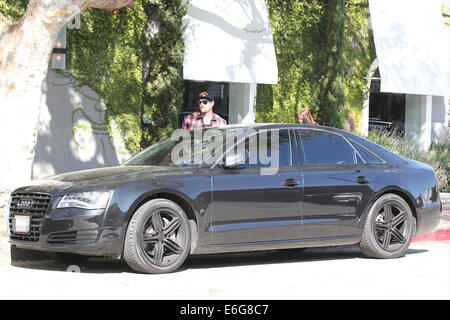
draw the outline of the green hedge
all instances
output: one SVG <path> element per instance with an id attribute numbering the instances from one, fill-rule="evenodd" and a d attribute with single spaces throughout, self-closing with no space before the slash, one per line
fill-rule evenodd
<path id="1" fill-rule="evenodd" d="M 450 169 L 450 140 L 448 137 L 444 140 L 437 143 L 433 143 L 428 151 L 422 151 L 417 148 L 411 147 L 404 139 L 404 138 L 395 133 L 391 133 L 381 130 L 371 130 L 369 133 L 368 139 L 392 151 L 401 156 L 427 164 L 433 167 L 439 183 L 439 188 L 441 192 L 450 192 L 450 185 L 449 181 Z"/>
<path id="2" fill-rule="evenodd" d="M 368 0 L 331 1 L 319 0 L 302 1 L 284 0 L 268 0 L 271 25 L 276 53 L 279 75 L 277 85 L 259 84 L 257 89 L 256 110 L 256 122 L 297 122 L 296 113 L 303 108 L 308 108 L 318 124 L 344 128 L 360 134 L 362 109 L 366 98 L 367 74 L 371 64 L 375 57 L 375 50 L 371 32 L 368 27 Z"/>

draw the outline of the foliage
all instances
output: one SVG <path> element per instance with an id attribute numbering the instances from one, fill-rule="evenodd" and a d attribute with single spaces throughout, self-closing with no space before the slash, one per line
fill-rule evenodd
<path id="1" fill-rule="evenodd" d="M 106 121 L 111 136 L 113 126 L 117 126 L 128 150 L 133 153 L 168 135 L 176 125 L 177 112 L 182 105 L 183 89 L 180 72 L 182 64 L 183 44 L 182 38 L 181 19 L 185 12 L 181 4 L 181 0 L 159 1 L 142 0 L 136 1 L 133 8 L 123 8 L 111 14 L 103 10 L 87 9 L 82 14 L 81 30 L 68 32 L 68 67 L 71 72 L 63 72 L 64 76 L 70 78 L 74 87 L 88 86 L 100 96 L 106 109 Z"/>
<path id="2" fill-rule="evenodd" d="M 72 87 L 80 89 L 84 86 L 88 86 L 102 98 L 105 109 L 105 119 L 110 127 L 115 123 L 124 139 L 127 149 L 132 152 L 138 152 L 141 137 L 140 118 L 142 99 L 142 66 L 141 59 L 142 53 L 141 36 L 145 19 L 145 15 L 141 3 L 137 2 L 133 8 L 124 8 L 112 13 L 104 10 L 94 9 L 86 9 L 81 16 L 81 30 L 69 30 L 67 40 L 68 56 L 67 67 L 70 71 L 60 72 L 67 78 L 71 79 Z"/>
<path id="3" fill-rule="evenodd" d="M 344 43 L 344 35 L 346 16 L 346 11 L 345 0 L 324 0 L 322 16 L 319 22 L 318 30 L 319 28 L 318 40 L 322 45 L 321 49 L 314 55 L 316 62 L 315 61 L 316 74 L 320 76 L 317 82 L 319 87 L 318 98 L 318 109 L 316 113 L 316 121 L 321 124 L 333 127 L 343 128 L 344 124 L 345 68 L 343 51 Z"/>
<path id="4" fill-rule="evenodd" d="M 442 15 L 444 19 L 444 24 L 448 27 L 450 27 L 450 8 L 448 7 L 443 3 L 441 6 L 442 14 Z"/>
<path id="5" fill-rule="evenodd" d="M 183 101 L 184 86 L 180 71 L 183 65 L 183 56 L 184 48 L 182 19 L 186 12 L 187 6 L 182 4 L 182 0 L 166 0 L 159 3 L 144 1 L 144 11 L 147 17 L 146 29 L 143 35 L 143 64 L 145 69 L 143 79 L 142 124 L 143 129 L 141 143 L 142 148 L 169 136 L 172 131 L 178 127 L 178 112 L 181 108 Z"/>
<path id="6" fill-rule="evenodd" d="M 298 1 L 269 0 L 269 11 L 279 72 L 278 85 L 258 85 L 256 117 L 257 122 L 296 122 L 296 112 L 302 108 L 309 108 L 320 124 L 343 127 L 344 119 L 351 118 L 358 125 L 365 96 L 366 81 L 364 79 L 372 61 L 375 57 L 375 51 L 367 23 L 368 19 L 368 0 L 356 0 L 344 1 L 326 1 L 322 0 Z"/>
<path id="7" fill-rule="evenodd" d="M 318 27 L 322 12 L 322 7 L 320 2 L 316 0 L 308 1 L 297 1 L 269 0 L 269 11 L 279 73 L 277 85 L 258 85 L 257 92 L 256 122 L 296 122 L 296 111 L 302 108 L 310 108 L 314 114 L 317 104 L 317 97 L 315 93 L 313 60 L 316 52 L 320 50 L 320 45 L 317 40 Z"/>
<path id="8" fill-rule="evenodd" d="M 0 0 L 0 11 L 3 15 L 9 19 L 14 22 L 18 22 L 25 12 L 29 0 L 15 0 L 13 1 L 9 0 Z"/>
<path id="9" fill-rule="evenodd" d="M 134 153 L 154 142 L 168 136 L 177 126 L 177 114 L 182 104 L 184 88 L 180 71 L 182 67 L 184 46 L 183 38 L 182 19 L 186 12 L 187 4 L 181 0 L 137 0 L 132 8 L 123 8 L 114 12 L 96 9 L 85 9 L 81 15 L 81 29 L 67 31 L 67 70 L 57 72 L 62 76 L 69 79 L 71 86 L 80 91 L 83 86 L 88 86 L 100 96 L 102 105 L 105 109 L 105 118 L 110 138 L 113 134 L 113 127 L 118 128 L 128 150 Z M 16 22 L 24 13 L 29 0 L 9 1 L 0 0 L 0 10 L 7 17 Z"/>
<path id="10" fill-rule="evenodd" d="M 433 167 L 439 182 L 439 187 L 441 192 L 450 192 L 450 183 L 449 179 L 450 173 L 450 162 L 448 161 L 450 158 L 450 139 L 448 138 L 438 143 L 434 142 L 428 151 L 422 151 L 417 148 L 411 147 L 404 138 L 395 133 L 381 130 L 370 130 L 369 133 L 368 139 L 396 153 L 401 156 L 414 160 L 425 163 Z"/>
<path id="11" fill-rule="evenodd" d="M 373 36 L 368 27 L 368 0 L 352 0 L 347 3 L 347 16 L 345 28 L 345 34 L 344 57 L 346 64 L 347 70 L 345 92 L 345 118 L 348 122 L 348 129 L 360 133 L 358 129 L 361 127 L 363 102 L 368 96 L 367 83 L 368 70 L 376 56 Z"/>

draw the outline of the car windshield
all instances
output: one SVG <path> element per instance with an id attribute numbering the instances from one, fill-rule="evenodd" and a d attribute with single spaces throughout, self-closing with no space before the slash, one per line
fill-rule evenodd
<path id="1" fill-rule="evenodd" d="M 123 164 L 126 166 L 197 166 L 212 165 L 216 159 L 222 155 L 226 140 L 224 139 L 229 136 L 236 136 L 245 131 L 245 128 L 228 128 L 226 129 L 213 128 L 209 129 L 200 129 L 187 131 L 185 130 L 176 130 L 171 137 L 153 145 L 137 154 Z"/>

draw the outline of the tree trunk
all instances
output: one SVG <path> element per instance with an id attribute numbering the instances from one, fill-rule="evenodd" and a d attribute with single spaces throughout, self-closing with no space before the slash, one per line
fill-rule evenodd
<path id="1" fill-rule="evenodd" d="M 42 86 L 46 76 L 55 39 L 61 28 L 77 14 L 89 7 L 110 10 L 133 5 L 135 0 L 30 0 L 25 14 L 18 23 L 13 24 L 0 14 L 0 158 L 0 209 L 4 207 L 11 191 L 20 184 L 24 184 L 31 179 L 32 165 L 37 135 L 37 129 L 40 101 L 42 94 Z"/>

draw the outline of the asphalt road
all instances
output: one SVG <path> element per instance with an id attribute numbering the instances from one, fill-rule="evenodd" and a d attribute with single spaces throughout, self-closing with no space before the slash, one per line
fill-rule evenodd
<path id="1" fill-rule="evenodd" d="M 69 265 L 49 260 L 24 263 L 13 266 L 8 263 L 0 263 L 0 300 L 17 299 L 77 299 L 104 299 L 195 300 L 226 299 L 266 300 L 355 299 L 359 300 L 374 299 L 431 299 L 450 300 L 450 244 L 446 242 L 412 243 L 405 257 L 389 260 L 368 259 L 363 256 L 357 247 L 327 248 L 216 255 L 190 257 L 178 271 L 170 274 L 150 275 L 133 272 L 124 262 L 111 260 L 91 259 L 78 266 L 70 266 L 69 270 L 78 270 L 81 272 L 67 272 Z"/>

